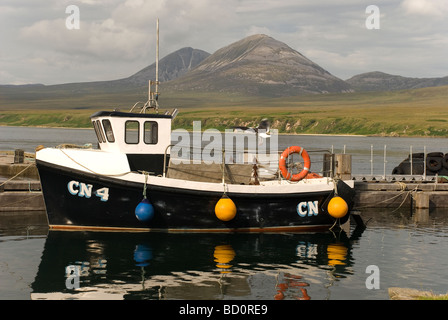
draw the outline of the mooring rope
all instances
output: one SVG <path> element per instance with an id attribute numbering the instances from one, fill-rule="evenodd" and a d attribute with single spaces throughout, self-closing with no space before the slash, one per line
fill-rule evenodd
<path id="1" fill-rule="evenodd" d="M 94 171 L 80 163 L 67 154 L 64 150 L 60 149 L 59 149 L 62 153 L 75 163 L 85 169 L 97 175 L 104 176 L 108 176 L 115 177 L 127 175 L 128 174 L 133 172 L 131 171 L 130 171 L 123 173 L 113 174 L 109 174 L 99 173 Z"/>
<path id="2" fill-rule="evenodd" d="M 149 173 L 145 171 L 141 172 L 145 175 L 145 179 L 143 191 L 143 195 L 144 199 L 147 199 L 147 194 L 146 196 L 147 190 L 147 185 Z"/>
<path id="3" fill-rule="evenodd" d="M 409 193 L 412 191 L 403 191 L 398 194 L 388 199 L 378 202 L 377 204 L 380 204 L 388 202 L 394 200 L 396 198 L 397 198 L 405 193 Z M 375 204 L 374 206 L 369 206 L 357 207 L 358 209 L 369 208 L 373 208 L 377 206 Z"/>
<path id="4" fill-rule="evenodd" d="M 341 225 L 339 220 L 341 219 L 337 218 L 334 223 L 329 229 L 331 232 L 332 230 L 336 225 L 339 221 L 339 228 Z"/>
<path id="5" fill-rule="evenodd" d="M 419 184 L 413 189 L 411 190 L 406 190 L 407 186 L 405 183 L 399 182 L 394 182 L 399 185 L 400 185 L 400 193 L 392 197 L 379 202 L 372 206 L 367 206 L 357 207 L 357 209 L 373 208 L 377 207 L 378 204 L 386 203 L 392 201 L 401 196 L 404 194 L 406 194 L 404 198 L 400 204 L 393 212 L 394 212 L 400 209 L 408 198 L 408 196 L 417 191 Z"/>
<path id="6" fill-rule="evenodd" d="M 29 201 L 35 198 L 43 196 L 42 195 L 39 191 L 38 193 L 31 197 L 28 197 L 24 199 L 20 200 L 19 200 L 5 204 L 2 204 L 1 207 L 3 208 L 7 208 L 18 203 L 24 202 L 25 201 Z"/>
<path id="7" fill-rule="evenodd" d="M 28 197 L 24 199 L 11 202 L 6 204 L 2 203 L 2 204 L 0 207 L 5 208 L 7 208 L 18 203 L 23 203 L 21 202 L 29 201 L 35 198 L 43 196 L 41 194 L 41 192 L 36 192 L 38 193 L 37 194 L 31 197 Z M 31 167 L 34 166 L 34 163 L 31 163 L 17 174 L 1 183 L 0 186 L 1 187 L 9 182 L 13 180 L 22 174 Z M 31 191 L 31 185 L 29 181 L 28 180 L 29 188 L 29 193 L 36 193 Z"/>
<path id="8" fill-rule="evenodd" d="M 14 176 L 8 179 L 2 183 L 1 182 L 0 187 L 11 181 L 20 175 L 24 172 L 29 168 L 34 165 L 33 163 L 29 165 L 24 169 L 18 173 Z"/>

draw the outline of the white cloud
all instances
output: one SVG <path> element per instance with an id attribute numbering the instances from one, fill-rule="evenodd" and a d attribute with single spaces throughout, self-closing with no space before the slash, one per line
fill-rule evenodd
<path id="1" fill-rule="evenodd" d="M 20 35 L 23 41 L 34 44 L 38 48 L 43 51 L 54 51 L 63 52 L 69 54 L 80 54 L 91 55 L 101 58 L 120 58 L 126 60 L 134 59 L 140 57 L 145 54 L 142 50 L 146 39 L 144 33 L 127 26 L 110 18 L 102 21 L 89 21 L 81 20 L 80 26 L 80 30 L 70 30 L 66 28 L 66 19 L 42 20 L 21 29 Z"/>
<path id="2" fill-rule="evenodd" d="M 420 15 L 429 16 L 437 18 L 445 18 L 448 13 L 448 1 L 444 0 L 404 0 L 401 5 L 405 9 L 406 13 L 416 15 Z"/>
<path id="3" fill-rule="evenodd" d="M 269 35 L 273 33 L 269 28 L 262 26 L 250 26 L 245 33 L 246 36 L 248 36 L 256 34 L 264 34 Z"/>
<path id="4" fill-rule="evenodd" d="M 30 82 L 54 83 L 74 81 L 108 80 L 129 76 L 155 61 L 155 21 L 160 17 L 160 53 L 162 57 L 183 47 L 189 46 L 212 53 L 222 47 L 256 33 L 264 33 L 286 43 L 337 76 L 343 78 L 374 70 L 388 72 L 392 69 L 396 74 L 426 77 L 448 75 L 448 27 L 444 18 L 448 13 L 448 0 L 379 0 L 363 3 L 358 0 L 345 0 L 336 2 L 332 0 L 311 1 L 297 0 L 127 0 L 2 0 L 0 7 L 0 41 L 2 45 L 0 53 L 0 83 L 15 82 L 14 77 L 21 82 L 28 77 Z M 381 12 L 381 30 L 367 30 L 365 26 L 366 7 L 371 4 L 377 5 Z M 65 27 L 66 7 L 72 4 L 79 5 L 81 21 L 79 30 L 69 30 Z"/>

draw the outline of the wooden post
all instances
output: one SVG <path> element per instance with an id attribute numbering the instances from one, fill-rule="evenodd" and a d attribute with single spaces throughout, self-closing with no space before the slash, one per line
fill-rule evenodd
<path id="1" fill-rule="evenodd" d="M 429 209 L 429 203 L 430 205 L 429 197 L 429 193 L 427 192 L 416 192 L 414 195 L 414 207 L 417 209 Z"/>
<path id="2" fill-rule="evenodd" d="M 18 149 L 16 149 L 15 152 L 14 160 L 14 164 L 20 164 L 24 163 L 24 150 Z"/>
<path id="3" fill-rule="evenodd" d="M 423 208 L 425 209 L 415 209 L 413 213 L 412 219 L 414 223 L 421 223 L 425 224 L 429 222 L 429 209 Z"/>
<path id="4" fill-rule="evenodd" d="M 334 166 L 335 162 L 334 158 L 334 154 L 330 153 L 325 153 L 323 159 L 323 176 L 326 177 L 332 177 L 334 174 Z"/>
<path id="5" fill-rule="evenodd" d="M 335 154 L 335 177 L 344 180 L 348 180 L 352 178 L 351 173 L 352 164 L 352 160 L 351 155 L 347 154 Z"/>

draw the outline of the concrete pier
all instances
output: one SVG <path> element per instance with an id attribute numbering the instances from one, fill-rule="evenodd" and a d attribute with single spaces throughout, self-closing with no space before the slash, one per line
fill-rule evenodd
<path id="1" fill-rule="evenodd" d="M 40 211 L 45 210 L 45 206 L 41 190 L 41 185 L 39 180 L 28 180 L 8 181 L 4 178 L 0 178 L 0 212 L 32 211 Z"/>
<path id="2" fill-rule="evenodd" d="M 414 177 L 406 180 L 402 176 L 391 179 L 385 179 L 385 177 L 371 177 L 367 179 L 350 175 L 351 165 L 351 157 L 340 156 L 334 172 L 338 174 L 340 178 L 353 179 L 356 193 L 354 201 L 354 209 L 359 210 L 366 208 L 388 208 L 392 209 L 407 208 L 414 210 L 425 211 L 432 208 L 448 208 L 448 181 L 435 178 L 429 181 L 419 180 Z M 0 151 L 0 212 L 21 211 L 35 211 L 46 210 L 41 190 L 41 186 L 37 169 L 34 163 L 34 155 L 25 153 L 22 158 L 21 153 Z"/>
<path id="3" fill-rule="evenodd" d="M 7 192 L 0 192 L 0 212 L 39 211 L 45 210 L 45 206 L 41 192 L 36 192 L 11 191 Z"/>
<path id="4" fill-rule="evenodd" d="M 355 188 L 356 192 L 355 199 L 355 208 L 361 209 L 364 208 L 396 208 L 400 207 L 405 208 L 421 209 L 440 208 L 448 208 L 448 183 L 428 182 L 366 182 L 360 181 L 355 183 Z"/>
<path id="5" fill-rule="evenodd" d="M 39 180 L 38 170 L 34 164 L 35 161 L 34 154 L 29 153 L 21 152 L 21 149 L 16 151 L 0 151 L 0 178 L 10 178 L 18 175 L 18 179 L 25 179 Z"/>
<path id="6" fill-rule="evenodd" d="M 18 152 L 10 151 L 0 151 L 0 212 L 37 211 L 45 210 L 45 206 L 41 190 L 41 186 L 37 169 L 34 163 L 34 155 L 22 152 L 20 149 Z"/>

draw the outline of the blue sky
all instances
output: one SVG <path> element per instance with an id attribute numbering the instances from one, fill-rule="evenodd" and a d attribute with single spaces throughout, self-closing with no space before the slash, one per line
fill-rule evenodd
<path id="1" fill-rule="evenodd" d="M 52 84 L 117 79 L 129 76 L 155 61 L 155 33 L 156 19 L 160 18 L 160 57 L 187 46 L 213 53 L 220 48 L 253 34 L 262 33 L 284 42 L 334 75 L 345 80 L 356 74 L 373 71 L 378 71 L 410 77 L 448 77 L 448 1 L 444 0 L 318 0 L 312 1 L 288 0 L 69 0 L 0 0 L 0 84 L 16 84 L 35 83 Z M 365 11 L 369 5 L 375 5 L 379 10 L 380 28 L 369 30 L 366 26 L 366 20 L 371 15 Z M 79 29 L 68 30 L 65 22 L 72 14 L 65 11 L 70 4 L 79 7 Z"/>

